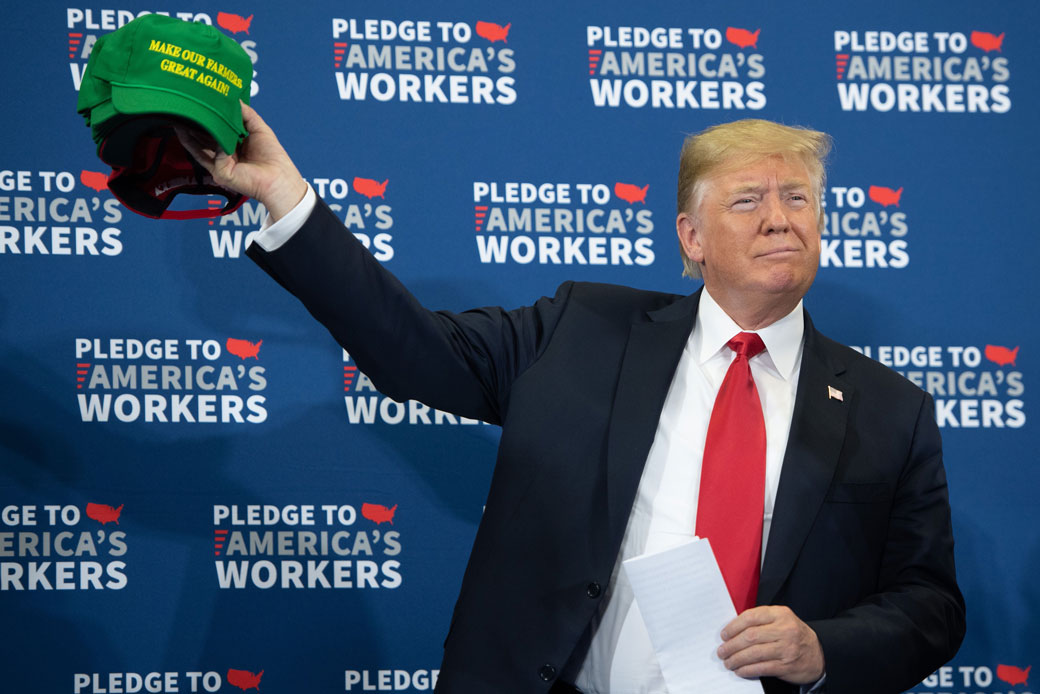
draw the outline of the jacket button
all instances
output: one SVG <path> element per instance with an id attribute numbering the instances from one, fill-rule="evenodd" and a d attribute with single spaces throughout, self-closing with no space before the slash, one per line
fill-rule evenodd
<path id="1" fill-rule="evenodd" d="M 600 596 L 601 592 L 601 586 L 596 582 L 590 582 L 586 587 L 586 595 L 590 598 L 596 598 Z"/>
<path id="2" fill-rule="evenodd" d="M 546 682 L 550 681 L 556 677 L 556 671 L 555 667 L 547 663 L 542 666 L 539 671 L 539 675 L 540 679 Z"/>

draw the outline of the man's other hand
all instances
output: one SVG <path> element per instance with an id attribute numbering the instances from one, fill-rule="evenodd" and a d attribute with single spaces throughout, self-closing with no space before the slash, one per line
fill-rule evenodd
<path id="1" fill-rule="evenodd" d="M 760 606 L 746 610 L 726 626 L 721 633 L 724 642 L 717 652 L 727 668 L 742 677 L 749 678 L 772 676 L 794 684 L 813 684 L 824 674 L 824 657 L 816 633 L 785 606 Z"/>
<path id="2" fill-rule="evenodd" d="M 218 184 L 258 200 L 264 204 L 271 216 L 272 221 L 277 221 L 294 207 L 306 193 L 307 185 L 272 130 L 251 107 L 242 103 L 243 121 L 249 135 L 234 153 L 226 154 L 207 133 L 180 127 L 176 129 L 179 140 L 202 166 L 208 170 Z"/>

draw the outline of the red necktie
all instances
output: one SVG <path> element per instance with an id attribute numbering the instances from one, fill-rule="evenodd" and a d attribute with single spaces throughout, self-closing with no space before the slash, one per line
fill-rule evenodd
<path id="1" fill-rule="evenodd" d="M 736 353 L 716 397 L 708 427 L 702 466 L 696 525 L 697 536 L 708 537 L 738 614 L 755 605 L 760 569 L 765 476 L 766 436 L 761 404 L 748 360 L 765 349 L 764 344 L 758 334 L 741 332 L 726 344 Z"/>

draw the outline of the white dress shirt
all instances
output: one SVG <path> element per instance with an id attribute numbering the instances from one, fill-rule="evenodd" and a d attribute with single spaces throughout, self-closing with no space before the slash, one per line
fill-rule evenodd
<path id="1" fill-rule="evenodd" d="M 587 694 L 663 694 L 668 692 L 631 588 L 619 566 L 626 559 L 671 548 L 694 538 L 701 467 L 707 429 L 714 400 L 735 353 L 725 344 L 742 329 L 726 314 L 705 290 L 701 295 L 696 322 L 682 354 L 666 398 L 630 516 L 615 569 L 598 617 L 594 620 L 592 638 L 587 657 L 572 682 Z M 763 557 L 768 536 L 782 462 L 789 433 L 801 361 L 804 325 L 801 301 L 789 315 L 757 332 L 767 348 L 749 361 L 762 404 L 766 430 L 766 476 L 763 524 Z"/>

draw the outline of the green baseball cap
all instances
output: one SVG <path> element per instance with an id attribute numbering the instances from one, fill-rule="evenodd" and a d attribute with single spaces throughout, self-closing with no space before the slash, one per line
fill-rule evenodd
<path id="1" fill-rule="evenodd" d="M 156 114 L 169 114 L 197 124 L 212 135 L 225 152 L 232 153 L 248 133 L 243 125 L 239 101 L 249 102 L 253 62 L 235 41 L 212 26 L 149 13 L 133 20 L 116 31 L 101 37 L 94 46 L 81 82 L 77 108 L 92 129 L 95 141 L 103 139 L 108 121 L 118 116 Z"/>

